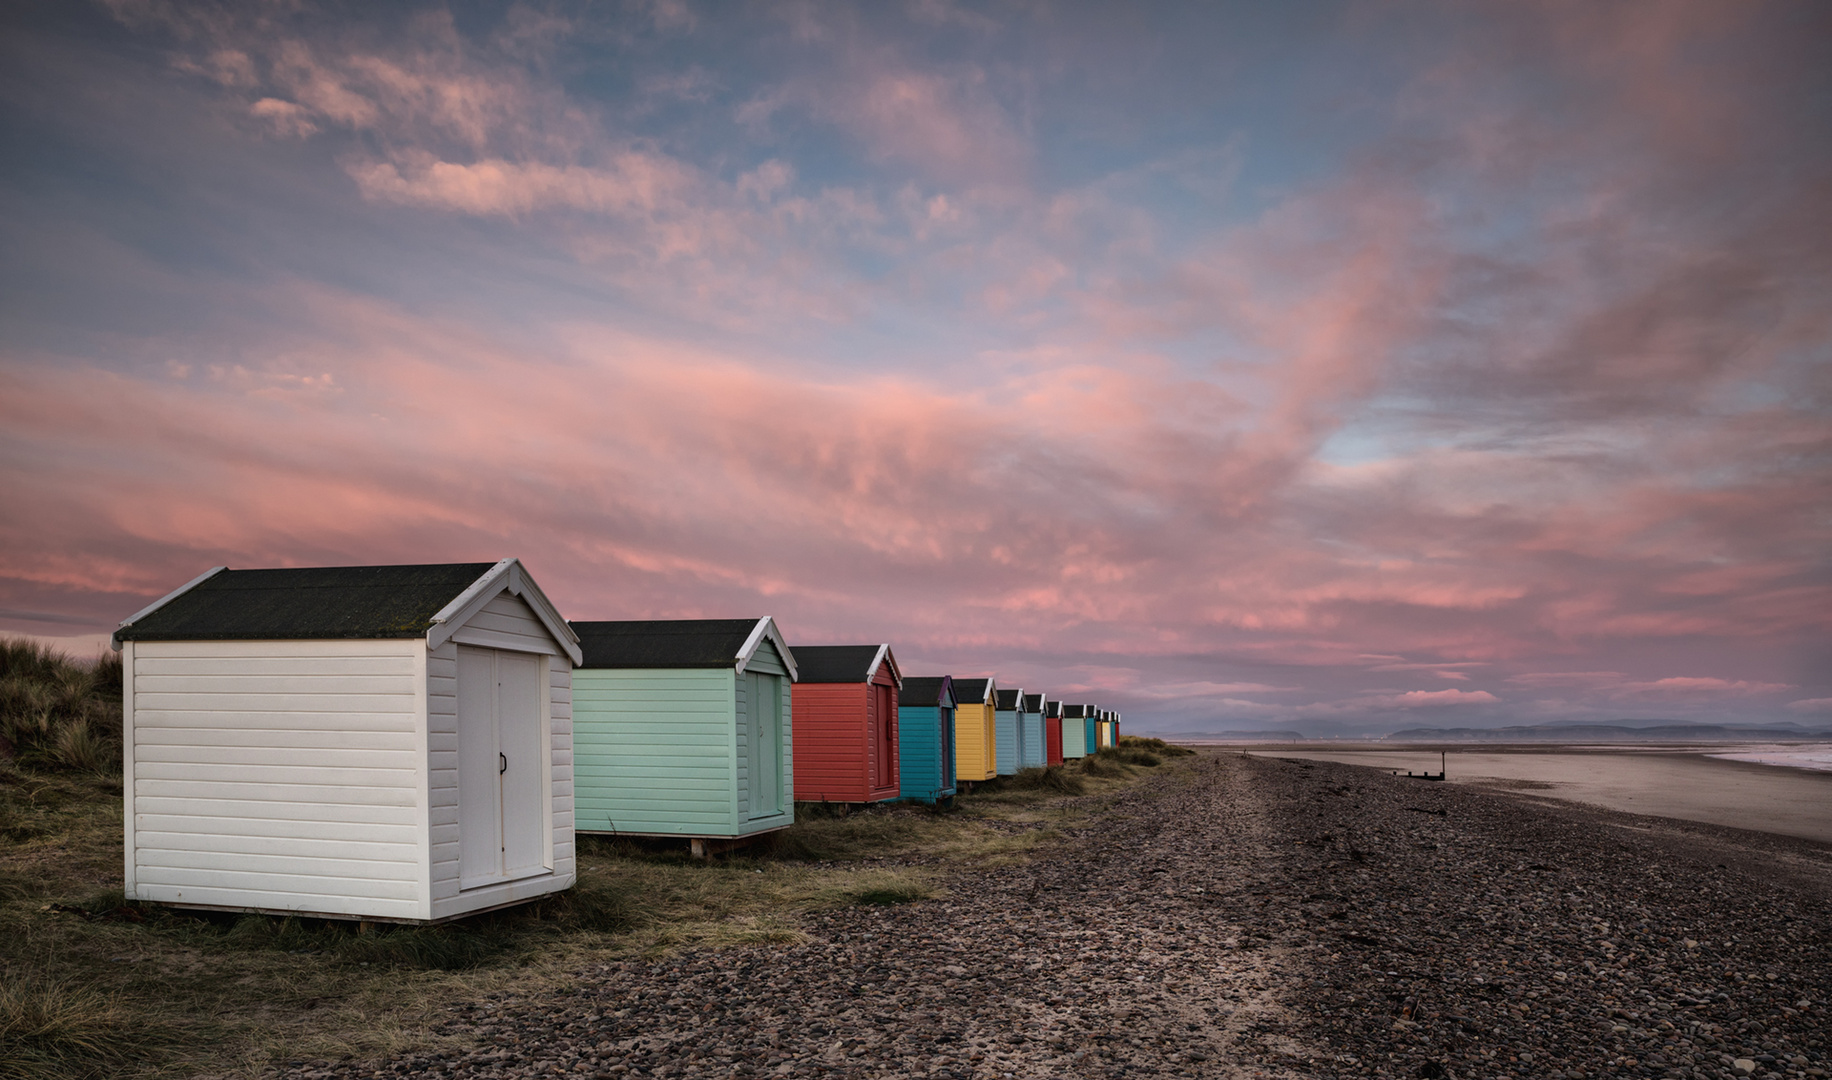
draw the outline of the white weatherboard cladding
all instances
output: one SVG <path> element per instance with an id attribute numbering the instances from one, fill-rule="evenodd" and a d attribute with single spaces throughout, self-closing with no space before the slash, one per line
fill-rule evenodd
<path id="1" fill-rule="evenodd" d="M 162 903 L 384 919 L 439 920 L 557 892 L 574 882 L 571 661 L 522 601 L 504 593 L 493 598 L 430 654 L 424 640 L 125 642 L 126 887 L 129 897 Z M 538 725 L 519 729 L 521 755 L 544 760 L 539 800 L 514 794 L 516 853 L 496 882 L 461 890 L 459 881 L 458 764 L 458 641 L 493 646 L 483 651 L 520 673 L 520 698 L 537 697 Z"/>
<path id="2" fill-rule="evenodd" d="M 505 591 L 497 594 L 450 636 L 451 640 L 464 644 L 562 656 L 562 651 L 544 625 L 521 599 Z"/>
<path id="3" fill-rule="evenodd" d="M 421 641 L 139 642 L 132 645 L 130 826 L 126 873 L 130 895 L 148 901 L 239 908 L 336 912 L 390 918 L 424 918 L 420 880 L 422 815 L 418 795 L 420 773 Z"/>
<path id="4" fill-rule="evenodd" d="M 448 640 L 426 655 L 428 678 L 427 725 L 431 919 L 440 919 L 547 894 L 568 886 L 574 881 L 573 670 L 545 627 L 523 601 L 505 592 L 494 597 Z M 461 881 L 460 781 L 459 648 L 474 645 L 546 655 L 548 791 L 542 804 L 552 808 L 542 816 L 541 865 L 505 872 L 495 883 L 471 884 Z M 501 747 L 485 751 L 493 756 Z"/>
<path id="5" fill-rule="evenodd" d="M 544 759 L 547 745 L 544 694 L 545 656 L 471 646 L 459 646 L 458 655 L 460 885 L 467 889 L 547 871 L 543 821 L 548 763 Z"/>

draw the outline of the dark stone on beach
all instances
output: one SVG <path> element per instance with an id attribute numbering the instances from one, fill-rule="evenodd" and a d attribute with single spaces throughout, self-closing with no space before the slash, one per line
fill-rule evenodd
<path id="1" fill-rule="evenodd" d="M 329 1078 L 398 1070 L 431 1077 L 532 1075 L 833 1077 L 952 1076 L 1492 1077 L 1730 1076 L 1737 1057 L 1765 1071 L 1824 1072 L 1832 1023 L 1832 848 L 1539 801 L 1448 784 L 1421 785 L 1371 769 L 1224 754 L 1171 763 L 1131 792 L 1086 801 L 1104 810 L 1030 863 L 951 875 L 945 900 L 810 914 L 805 944 L 686 952 L 663 960 L 606 962 L 581 972 L 578 992 L 464 1004 L 443 1027 L 472 1048 L 381 1063 L 305 1067 Z"/>

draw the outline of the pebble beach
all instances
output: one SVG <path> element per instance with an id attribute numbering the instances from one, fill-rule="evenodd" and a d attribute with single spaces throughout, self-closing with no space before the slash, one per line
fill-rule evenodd
<path id="1" fill-rule="evenodd" d="M 302 1062 L 287 1075 L 314 1080 L 378 1076 L 495 1077 L 1188 1077 L 1667 1078 L 1820 1077 L 1832 1074 L 1832 845 L 1414 780 L 1359 766 L 1213 752 L 1170 762 L 1126 793 L 1104 797 L 1062 843 L 1023 863 L 953 874 L 941 899 L 884 907 L 855 907 L 810 918 L 803 943 L 700 951 L 584 969 L 571 993 L 477 1001 L 455 1009 L 441 1030 L 472 1045 L 376 1062 Z"/>

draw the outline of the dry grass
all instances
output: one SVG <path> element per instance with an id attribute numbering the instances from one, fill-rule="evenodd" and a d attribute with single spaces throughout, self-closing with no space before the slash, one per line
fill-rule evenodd
<path id="1" fill-rule="evenodd" d="M 1122 752 L 1132 751 L 1145 753 L 1163 759 L 1193 756 L 1198 752 L 1188 747 L 1168 743 L 1159 738 L 1152 737 L 1120 736 L 1117 749 Z"/>
<path id="2" fill-rule="evenodd" d="M 0 638 L 0 759 L 14 760 L 41 769 L 118 772 L 121 729 L 122 674 L 119 656 L 110 652 L 91 664 L 78 663 L 52 649 L 27 640 Z"/>
<path id="3" fill-rule="evenodd" d="M 803 808 L 798 825 L 763 844 L 709 861 L 690 859 L 683 844 L 671 847 L 581 836 L 578 885 L 562 896 L 437 927 L 380 927 L 365 935 L 348 922 L 178 911 L 127 904 L 121 895 L 122 813 L 117 750 L 97 768 L 58 758 L 53 742 L 0 764 L 0 1080 L 103 1077 L 257 1076 L 286 1061 L 376 1057 L 448 1042 L 436 1029 L 453 1004 L 499 994 L 521 996 L 570 987 L 578 971 L 609 958 L 652 956 L 683 948 L 799 941 L 805 914 L 844 906 L 911 903 L 941 895 L 937 880 L 953 867 L 1002 865 L 1041 857 L 1059 837 L 1058 825 L 1092 813 L 1149 767 L 1116 755 L 990 782 L 946 812 L 912 805 L 880 805 L 843 815 Z M 107 671 L 61 700 L 98 703 L 58 713 L 67 718 L 106 716 Z M 40 665 L 38 677 L 19 668 L 44 660 L 7 645 L 8 677 L 70 679 L 55 663 Z"/>

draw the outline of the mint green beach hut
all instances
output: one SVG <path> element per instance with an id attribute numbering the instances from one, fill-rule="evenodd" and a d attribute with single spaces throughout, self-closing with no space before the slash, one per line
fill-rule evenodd
<path id="1" fill-rule="evenodd" d="M 574 760 L 576 828 L 579 832 L 688 839 L 697 854 L 706 852 L 708 841 L 732 841 L 793 825 L 792 684 L 797 676 L 794 656 L 771 618 L 764 619 L 573 622 L 583 659 L 574 677 Z"/>
<path id="2" fill-rule="evenodd" d="M 1062 752 L 1065 759 L 1077 759 L 1094 753 L 1097 747 L 1093 746 L 1090 734 L 1092 705 L 1062 705 L 1060 724 L 1062 739 Z"/>

